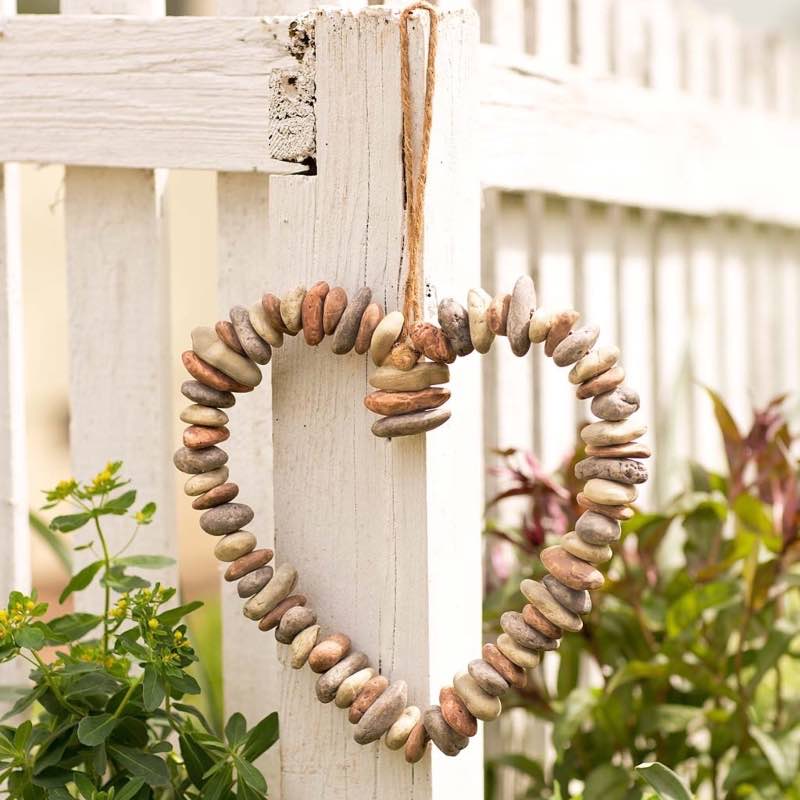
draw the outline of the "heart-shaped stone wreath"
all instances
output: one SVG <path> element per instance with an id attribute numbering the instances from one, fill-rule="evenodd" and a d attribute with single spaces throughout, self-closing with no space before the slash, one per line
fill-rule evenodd
<path id="1" fill-rule="evenodd" d="M 611 544 L 620 538 L 620 521 L 633 515 L 629 504 L 637 498 L 636 485 L 648 479 L 642 460 L 651 454 L 638 440 L 647 428 L 632 416 L 639 408 L 638 393 L 624 386 L 618 347 L 594 347 L 600 331 L 595 327 L 572 328 L 580 315 L 572 309 L 551 312 L 537 306 L 532 278 L 522 275 L 511 292 L 491 298 L 483 289 L 470 289 L 467 309 L 451 298 L 438 304 L 438 326 L 424 321 L 407 325 L 402 312 L 385 313 L 366 286 L 349 299 L 345 290 L 322 281 L 307 289 L 299 286 L 280 298 L 270 292 L 249 308 L 237 306 L 230 310 L 230 320 L 192 330 L 192 348 L 181 357 L 193 380 L 185 381 L 180 390 L 192 402 L 179 417 L 188 424 L 173 463 L 190 476 L 185 485 L 204 532 L 220 538 L 213 553 L 229 565 L 224 578 L 237 582 L 239 596 L 245 599 L 244 614 L 265 631 L 274 629 L 277 641 L 290 647 L 292 668 L 308 666 L 320 676 L 315 687 L 319 701 L 348 709 L 356 743 L 366 744 L 382 738 L 390 750 L 404 749 L 409 764 L 421 760 L 431 739 L 445 755 L 456 756 L 477 730 L 477 720 L 491 721 L 502 713 L 501 697 L 510 687 L 524 688 L 528 670 L 538 666 L 543 651 L 557 649 L 563 631 L 579 631 L 592 604 L 589 591 L 599 589 L 605 579 L 595 566 L 612 558 Z M 273 349 L 301 331 L 310 346 L 330 335 L 334 354 L 369 353 L 377 367 L 369 381 L 376 390 L 364 398 L 367 409 L 381 416 L 371 428 L 376 437 L 398 437 L 430 431 L 448 420 L 448 364 L 474 351 L 487 354 L 496 336 L 507 336 L 514 355 L 524 356 L 532 344 L 544 343 L 545 354 L 561 367 L 571 366 L 568 377 L 580 399 L 591 399 L 591 412 L 600 419 L 581 430 L 588 457 L 576 464 L 576 476 L 586 482 L 576 501 L 585 509 L 574 530 L 540 553 L 548 573 L 541 582 L 525 579 L 519 586 L 528 603 L 520 613 L 508 611 L 501 616 L 502 634 L 440 691 L 440 704 L 422 710 L 408 703 L 407 686 L 401 679 L 391 683 L 370 666 L 368 655 L 352 650 L 349 636 L 339 632 L 322 638 L 317 618 L 303 594 L 293 594 L 298 571 L 287 562 L 272 570 L 272 549 L 256 549 L 256 537 L 244 529 L 255 516 L 250 506 L 234 502 L 239 487 L 228 480 L 227 453 L 217 446 L 228 438 L 226 409 L 235 404 L 234 392 L 250 392 L 262 379 L 258 365 L 268 364 Z"/>

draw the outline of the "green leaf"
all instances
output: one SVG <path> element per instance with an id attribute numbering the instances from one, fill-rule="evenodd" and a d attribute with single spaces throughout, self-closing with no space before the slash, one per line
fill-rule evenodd
<path id="1" fill-rule="evenodd" d="M 780 742 L 755 725 L 751 725 L 749 731 L 752 737 L 756 741 L 778 780 L 782 785 L 787 787 L 792 784 L 798 772 L 798 754 L 796 746 L 791 742 Z"/>
<path id="2" fill-rule="evenodd" d="M 224 731 L 226 740 L 233 749 L 244 739 L 247 728 L 245 717 L 240 713 L 236 712 L 229 718 Z"/>
<path id="3" fill-rule="evenodd" d="M 145 710 L 152 711 L 160 706 L 165 697 L 165 692 L 160 677 L 156 668 L 153 664 L 149 663 L 145 667 L 143 681 L 143 701 Z"/>
<path id="4" fill-rule="evenodd" d="M 114 559 L 114 564 L 126 566 L 133 566 L 148 569 L 160 569 L 174 564 L 175 560 L 169 557 L 156 555 L 132 555 Z"/>
<path id="5" fill-rule="evenodd" d="M 27 748 L 33 730 L 33 726 L 31 720 L 25 720 L 15 731 L 13 742 L 15 748 L 20 752 L 24 752 Z"/>
<path id="6" fill-rule="evenodd" d="M 493 765 L 510 767 L 540 782 L 544 780 L 544 775 L 542 767 L 540 763 L 521 753 L 508 753 L 492 758 L 491 761 Z"/>
<path id="7" fill-rule="evenodd" d="M 277 712 L 273 712 L 263 719 L 247 733 L 244 745 L 242 749 L 242 756 L 249 761 L 253 762 L 267 750 L 275 744 L 279 736 L 279 724 Z"/>
<path id="8" fill-rule="evenodd" d="M 265 778 L 257 768 L 240 756 L 236 755 L 234 758 L 239 783 L 244 782 L 250 789 L 259 794 L 264 795 L 267 790 L 267 784 Z"/>
<path id="9" fill-rule="evenodd" d="M 190 780 L 198 789 L 202 789 L 205 783 L 203 776 L 211 767 L 214 763 L 214 757 L 208 753 L 190 732 L 179 736 L 179 746 Z"/>
<path id="10" fill-rule="evenodd" d="M 637 774 L 655 790 L 661 800 L 693 800 L 691 793 L 679 776 L 669 768 L 659 762 L 645 762 L 635 767 Z"/>
<path id="11" fill-rule="evenodd" d="M 107 672 L 100 670 L 86 673 L 79 676 L 71 683 L 65 691 L 66 698 L 70 698 L 76 696 L 94 696 L 101 695 L 110 696 L 116 693 L 120 687 L 120 682 Z"/>
<path id="12" fill-rule="evenodd" d="M 136 575 L 126 575 L 124 572 L 125 567 L 121 565 L 115 565 L 106 573 L 100 581 L 101 585 L 106 586 L 120 593 L 129 592 L 141 588 L 146 588 L 150 586 L 150 582 Z"/>
<path id="13" fill-rule="evenodd" d="M 78 738 L 81 743 L 88 746 L 95 746 L 105 742 L 114 729 L 118 721 L 109 714 L 105 713 L 98 715 L 85 717 L 79 722 L 77 732 Z"/>
<path id="14" fill-rule="evenodd" d="M 92 514 L 88 512 L 83 512 L 75 514 L 63 515 L 55 517 L 50 523 L 50 529 L 64 533 L 71 532 L 80 528 L 87 524 L 92 518 Z"/>
<path id="15" fill-rule="evenodd" d="M 169 775 L 165 761 L 154 755 L 143 752 L 139 749 L 124 746 L 116 744 L 108 744 L 109 755 L 116 761 L 118 765 L 125 769 L 133 776 L 143 779 L 146 784 L 151 787 L 169 785 Z"/>
<path id="16" fill-rule="evenodd" d="M 82 797 L 86 798 L 86 800 L 90 800 L 93 796 L 95 789 L 94 785 L 86 774 L 81 772 L 72 772 L 72 778 L 76 786 Z"/>
<path id="17" fill-rule="evenodd" d="M 641 732 L 647 734 L 663 733 L 667 734 L 685 731 L 692 722 L 702 716 L 703 712 L 702 708 L 684 705 L 664 703 L 653 706 L 642 719 Z"/>
<path id="18" fill-rule="evenodd" d="M 107 501 L 101 508 L 101 512 L 119 515 L 125 514 L 135 501 L 137 494 L 136 490 L 130 490 L 118 496 Z"/>
<path id="19" fill-rule="evenodd" d="M 114 800 L 132 800 L 145 784 L 145 781 L 141 778 L 134 778 L 115 793 Z"/>
<path id="20" fill-rule="evenodd" d="M 698 621 L 704 612 L 710 608 L 725 605 L 737 592 L 737 588 L 732 582 L 717 581 L 694 587 L 680 597 L 667 609 L 666 624 L 667 633 L 670 638 L 676 638 L 682 635 L 691 634 L 693 624 Z"/>
<path id="21" fill-rule="evenodd" d="M 58 639 L 60 643 L 74 642 L 80 639 L 97 626 L 102 620 L 101 616 L 81 612 L 64 615 L 49 621 L 48 626 Z"/>
<path id="22" fill-rule="evenodd" d="M 563 714 L 555 721 L 553 733 L 553 741 L 556 748 L 561 749 L 566 747 L 585 721 L 590 717 L 598 702 L 600 690 L 583 687 L 571 692 L 564 704 Z"/>
<path id="23" fill-rule="evenodd" d="M 670 665 L 666 662 L 649 662 L 634 660 L 626 662 L 616 671 L 606 686 L 606 692 L 610 694 L 626 684 L 643 680 L 664 680 L 670 676 Z"/>
<path id="24" fill-rule="evenodd" d="M 19 697 L 11 708 L 2 718 L 4 720 L 13 717 L 17 715 L 29 707 L 38 700 L 40 696 L 48 690 L 48 685 L 41 683 Z"/>
<path id="25" fill-rule="evenodd" d="M 161 624 L 168 627 L 172 627 L 181 621 L 188 614 L 203 606 L 202 601 L 192 601 L 192 602 L 167 610 L 156 617 Z"/>
<path id="26" fill-rule="evenodd" d="M 63 603 L 73 592 L 85 589 L 92 581 L 104 564 L 103 560 L 98 560 L 89 564 L 73 576 L 63 590 L 59 598 L 59 603 Z"/>
<path id="27" fill-rule="evenodd" d="M 233 784 L 233 772 L 230 764 L 224 763 L 221 767 L 210 779 L 206 784 L 203 791 L 203 800 L 222 800 L 228 796 Z"/>
<path id="28" fill-rule="evenodd" d="M 40 627 L 32 625 L 27 625 L 15 633 L 15 640 L 19 646 L 33 651 L 38 650 L 45 646 L 46 638 L 44 633 Z"/>
<path id="29" fill-rule="evenodd" d="M 609 764 L 601 764 L 590 772 L 586 779 L 583 794 L 583 800 L 624 800 L 630 783 L 629 771 L 622 767 Z"/>

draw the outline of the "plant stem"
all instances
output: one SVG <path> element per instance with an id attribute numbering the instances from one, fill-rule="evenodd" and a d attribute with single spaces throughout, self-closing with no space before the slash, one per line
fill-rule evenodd
<path id="1" fill-rule="evenodd" d="M 47 684 L 60 704 L 73 713 L 77 714 L 81 714 L 77 709 L 67 702 L 56 683 L 52 679 L 51 670 L 47 665 L 35 651 L 30 651 L 33 659 L 29 658 L 22 653 L 23 657 L 31 663 L 35 663 L 41 671 L 44 679 Z"/>
<path id="2" fill-rule="evenodd" d="M 102 648 L 104 656 L 108 654 L 109 626 L 110 598 L 110 587 L 108 583 L 108 576 L 111 566 L 111 561 L 107 542 L 97 517 L 95 515 L 94 522 L 103 551 L 104 571 L 104 603 L 103 626 Z"/>
<path id="3" fill-rule="evenodd" d="M 136 680 L 132 682 L 118 707 L 112 716 L 112 719 L 118 719 L 136 689 L 143 681 L 143 673 Z"/>

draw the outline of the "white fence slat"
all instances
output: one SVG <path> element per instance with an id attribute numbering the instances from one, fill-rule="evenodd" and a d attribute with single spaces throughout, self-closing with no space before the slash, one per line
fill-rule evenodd
<path id="1" fill-rule="evenodd" d="M 369 368 L 362 356 L 331 357 L 327 341 L 312 349 L 291 339 L 273 356 L 273 383 L 275 512 L 278 561 L 293 561 L 300 570 L 300 589 L 309 592 L 326 630 L 345 630 L 387 675 L 409 681 L 411 701 L 424 706 L 480 646 L 480 539 L 482 467 L 480 422 L 479 359 L 467 360 L 453 369 L 452 391 L 460 403 L 449 423 L 426 439 L 377 441 L 368 430 L 373 419 L 362 406 Z M 345 286 L 350 294 L 365 283 L 379 290 L 376 299 L 395 309 L 403 293 L 398 269 L 402 250 L 403 192 L 400 152 L 399 37 L 397 16 L 377 7 L 354 15 L 320 11 L 315 20 L 317 51 L 316 113 L 319 136 L 328 145 L 319 155 L 317 176 L 307 179 L 317 190 L 314 216 L 292 203 L 293 179 L 272 177 L 270 188 L 270 246 L 282 259 L 270 258 L 270 284 L 277 292 L 322 278 Z M 311 675 L 284 670 L 281 685 L 283 788 L 285 796 L 325 798 L 393 796 L 478 798 L 481 794 L 482 736 L 454 763 L 435 755 L 413 769 L 378 745 L 358 748 L 343 713 L 315 701 Z M 471 75 L 478 30 L 471 13 L 447 11 L 440 20 L 439 65 L 427 205 L 426 265 L 438 292 L 462 298 L 478 280 L 478 188 L 468 167 L 473 161 L 468 133 L 474 111 Z M 419 21 L 411 25 L 413 95 L 418 102 L 423 58 Z M 455 465 L 464 465 L 457 478 L 463 501 L 456 507 L 443 501 L 453 484 Z M 452 612 L 452 597 L 464 599 L 455 617 Z M 452 530 L 459 530 L 459 548 L 452 547 Z M 351 113 L 368 106 L 369 115 Z"/>
<path id="2" fill-rule="evenodd" d="M 574 6 L 576 17 L 574 21 L 576 44 L 576 61 L 587 74 L 597 77 L 604 77 L 610 73 L 611 57 L 610 33 L 612 28 L 610 0 L 577 0 Z"/>
<path id="3" fill-rule="evenodd" d="M 726 106 L 730 107 L 742 104 L 741 84 L 741 76 L 743 57 L 743 47 L 739 29 L 728 15 L 718 14 L 713 19 L 711 26 L 713 30 L 714 44 L 713 52 L 715 59 L 714 76 L 715 96 Z"/>
<path id="4" fill-rule="evenodd" d="M 644 3 L 627 0 L 612 0 L 612 33 L 611 37 L 613 68 L 614 75 L 618 80 L 638 86 L 647 85 L 649 64 L 646 15 Z"/>
<path id="5" fill-rule="evenodd" d="M 572 35 L 570 19 L 571 0 L 530 0 L 528 17 L 529 29 L 528 37 L 529 41 L 528 51 L 534 53 L 546 62 L 559 65 L 571 63 Z"/>
<path id="6" fill-rule="evenodd" d="M 778 374 L 778 384 L 774 387 L 775 393 L 790 392 L 789 407 L 793 409 L 796 417 L 800 406 L 800 377 L 797 366 L 800 362 L 800 315 L 796 312 L 800 301 L 800 242 L 796 231 L 775 230 L 772 234 L 777 244 L 779 277 L 774 283 L 777 296 L 775 300 L 776 316 L 781 322 L 781 330 L 777 341 L 780 355 L 780 364 Z"/>
<path id="7" fill-rule="evenodd" d="M 646 29 L 648 65 L 647 70 L 648 85 L 655 90 L 670 92 L 680 88 L 681 76 L 681 61 L 679 27 L 676 6 L 674 0 L 649 0 L 647 6 Z"/>

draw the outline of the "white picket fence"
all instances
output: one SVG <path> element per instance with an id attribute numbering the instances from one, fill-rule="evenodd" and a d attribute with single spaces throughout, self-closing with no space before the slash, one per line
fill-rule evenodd
<path id="1" fill-rule="evenodd" d="M 700 382 L 719 389 L 744 421 L 752 401 L 800 388 L 800 194 L 798 53 L 791 44 L 676 0 L 484 0 L 479 5 L 482 44 L 475 60 L 472 16 L 452 10 L 445 24 L 428 210 L 427 277 L 441 293 L 464 297 L 470 285 L 509 290 L 516 275 L 529 270 L 546 305 L 574 304 L 623 350 L 629 379 L 641 392 L 657 457 L 656 478 L 645 503 L 667 496 L 681 479 L 679 468 L 690 454 L 717 464 L 721 454 Z M 302 0 L 218 0 L 219 17 L 167 18 L 159 0 L 62 0 L 60 16 L 13 18 L 15 0 L 2 0 L 0 26 L 0 215 L 0 481 L 4 494 L 0 523 L 12 555 L 0 560 L 0 593 L 29 582 L 19 239 L 18 161 L 64 164 L 69 307 L 71 444 L 74 473 L 85 475 L 110 456 L 121 455 L 143 496 L 158 499 L 160 523 L 142 547 L 175 554 L 176 483 L 171 461 L 177 354 L 169 352 L 170 266 L 164 240 L 163 192 L 172 169 L 215 169 L 217 176 L 218 297 L 222 318 L 231 304 L 317 278 L 384 288 L 387 305 L 397 306 L 402 220 L 396 17 L 382 11 L 319 14 L 310 46 L 292 34 L 289 18 L 262 20 L 256 15 L 303 12 Z M 377 447 L 366 431 L 363 362 L 311 351 L 274 360 L 273 387 L 237 407 L 231 451 L 242 497 L 256 508 L 259 538 L 298 564 L 307 588 L 331 623 L 346 626 L 386 672 L 406 677 L 421 703 L 479 646 L 480 522 L 485 447 L 531 446 L 553 467 L 574 438 L 579 409 L 551 363 L 514 358 L 501 343 L 488 358 L 459 367 L 454 383 L 455 419 L 427 442 Z M 315 703 L 308 677 L 285 674 L 269 637 L 257 636 L 228 592 L 224 592 L 224 664 L 228 710 L 281 711 L 282 742 L 267 764 L 275 798 L 481 797 L 480 740 L 456 760 L 408 769 L 399 760 L 349 743 L 341 716 Z M 486 752 L 517 750 L 547 755 L 547 730 L 515 712 L 489 730 Z M 414 25 L 414 87 L 420 88 L 424 25 Z M 316 155 L 316 175 L 285 159 L 305 152 Z M 500 796 L 509 800 L 525 781 L 504 774 Z M 123 20 L 78 14 L 138 14 Z M 477 180 L 484 188 L 480 223 Z"/>

